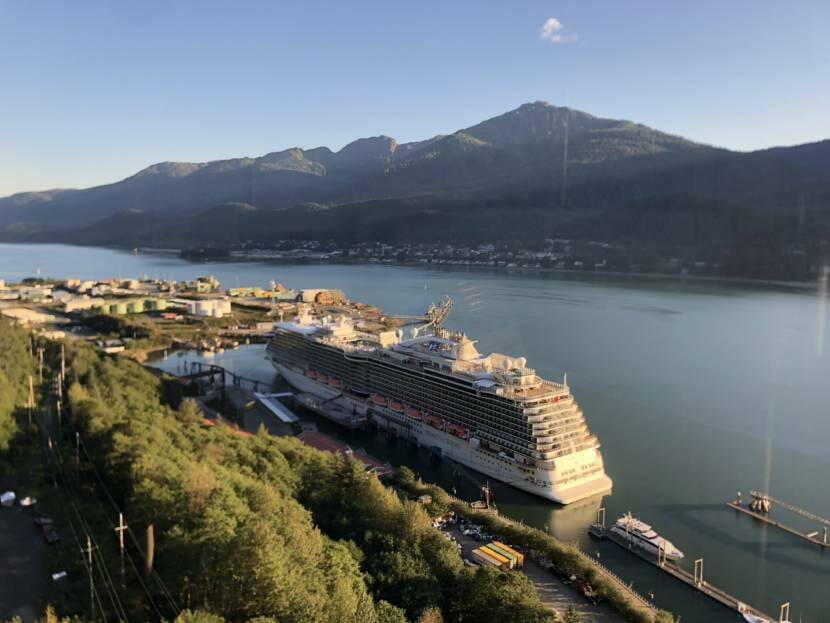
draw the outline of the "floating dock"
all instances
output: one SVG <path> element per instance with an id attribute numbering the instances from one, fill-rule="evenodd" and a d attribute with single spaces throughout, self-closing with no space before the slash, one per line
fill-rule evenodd
<path id="1" fill-rule="evenodd" d="M 772 623 L 777 619 L 753 607 L 749 606 L 723 590 L 707 582 L 703 576 L 703 559 L 695 560 L 695 574 L 690 573 L 670 562 L 657 558 L 652 554 L 622 538 L 599 524 L 592 524 L 589 529 L 589 534 L 595 538 L 608 540 L 627 550 L 678 580 L 684 583 L 717 602 L 737 612 L 742 615 L 749 614 L 759 618 L 759 622 L 766 621 Z"/>
<path id="2" fill-rule="evenodd" d="M 749 516 L 765 524 L 772 526 L 812 544 L 817 545 L 821 548 L 830 548 L 830 542 L 828 542 L 828 527 L 830 527 L 830 521 L 812 513 L 773 498 L 767 494 L 753 491 L 751 494 L 754 501 L 763 501 L 766 506 L 758 506 L 759 510 L 753 510 L 750 505 L 743 505 L 739 495 L 735 500 L 727 502 L 727 506 L 739 512 Z M 776 503 L 788 510 L 823 524 L 823 530 L 806 533 L 787 525 L 782 522 L 771 519 L 765 512 L 770 508 L 771 501 Z"/>

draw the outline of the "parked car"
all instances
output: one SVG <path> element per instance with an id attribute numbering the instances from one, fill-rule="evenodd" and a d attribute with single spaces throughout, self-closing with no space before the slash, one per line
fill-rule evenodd
<path id="1" fill-rule="evenodd" d="M 60 541 L 60 538 L 58 533 L 54 526 L 50 524 L 45 524 L 41 527 L 44 538 L 48 544 L 54 544 Z"/>
<path id="2" fill-rule="evenodd" d="M 33 522 L 36 526 L 40 527 L 53 524 L 53 520 L 49 517 L 44 515 L 41 515 L 34 517 Z"/>

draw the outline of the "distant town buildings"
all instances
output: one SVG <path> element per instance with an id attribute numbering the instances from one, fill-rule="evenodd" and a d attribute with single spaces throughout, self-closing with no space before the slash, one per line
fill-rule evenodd
<path id="1" fill-rule="evenodd" d="M 191 299 L 174 299 L 172 303 L 183 307 L 189 315 L 201 317 L 206 317 L 221 318 L 231 314 L 232 307 L 230 299 L 224 297 L 219 298 Z"/>
<path id="2" fill-rule="evenodd" d="M 31 328 L 55 322 L 57 318 L 49 314 L 39 312 L 28 308 L 20 307 L 7 307 L 0 309 L 0 315 L 9 319 L 23 326 Z"/>

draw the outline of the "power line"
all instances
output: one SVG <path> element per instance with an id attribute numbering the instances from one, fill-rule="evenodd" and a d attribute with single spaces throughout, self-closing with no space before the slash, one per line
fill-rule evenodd
<path id="1" fill-rule="evenodd" d="M 75 527 L 72 518 L 68 517 L 68 524 L 72 533 L 75 543 L 82 555 L 82 561 L 89 575 L 91 599 L 90 609 L 91 609 L 90 615 L 94 620 L 95 616 L 94 609 L 96 602 L 102 617 L 106 620 L 105 610 L 97 588 L 94 581 L 93 569 L 91 563 L 84 554 L 86 554 L 88 548 L 90 556 L 93 550 L 90 548 L 91 542 L 91 534 L 86 532 L 89 541 L 87 550 L 82 546 L 81 540 Z M 54 461 L 64 489 L 66 490 L 66 480 L 58 461 Z M 80 517 L 80 513 L 71 498 L 69 501 L 77 517 Z M 104 577 L 104 587 L 110 590 Z M 52 450 L 51 437 L 50 439 L 49 449 Z M 109 595 L 111 601 L 115 607 L 112 596 L 113 595 Z M 79 522 L 82 528 L 84 522 Z"/>
<path id="2" fill-rule="evenodd" d="M 151 592 L 144 581 L 141 573 L 136 570 L 136 576 L 138 581 L 148 598 L 153 609 L 161 619 L 163 616 Z M 58 459 L 57 463 L 60 471 L 63 484 L 65 489 L 69 489 L 69 484 L 62 467 L 61 462 L 60 454 L 58 450 Z M 127 556 L 134 569 L 136 568 L 128 551 L 126 551 Z M 96 499 L 100 508 L 102 506 L 99 500 Z M 74 507 L 74 501 L 70 500 L 70 502 Z M 77 511 L 76 509 L 76 514 L 80 515 Z"/>
<path id="3" fill-rule="evenodd" d="M 105 494 L 117 515 L 122 516 L 122 511 L 113 497 L 98 470 L 80 433 L 74 425 L 70 423 L 70 428 L 75 430 L 76 438 L 76 450 L 82 448 L 86 459 Z M 181 611 L 176 601 L 161 576 L 155 569 L 151 569 L 150 576 L 168 603 L 174 613 L 178 615 Z M 155 611 L 161 616 L 159 609 L 152 595 L 128 550 L 124 549 L 126 554 L 139 582 L 150 600 Z M 127 526 L 126 531 L 130 536 L 134 546 L 145 561 L 147 560 L 147 555 L 131 529 Z M 59 382 L 64 382 L 66 378 L 65 373 L 59 376 Z M 67 418 L 68 423 L 72 421 Z"/>
<path id="4" fill-rule="evenodd" d="M 79 449 L 83 449 L 84 455 L 104 493 L 117 514 L 122 517 L 122 512 L 96 467 L 87 447 L 76 427 L 71 426 L 75 433 L 76 439 L 76 454 L 79 469 Z M 150 576 L 167 601 L 171 608 L 176 614 L 180 614 L 180 609 L 164 581 L 155 569 L 152 569 Z M 157 612 L 158 608 L 136 565 L 130 560 L 132 566 L 135 570 L 139 580 Z M 146 560 L 147 556 L 131 529 L 127 528 L 127 532 L 130 536 L 138 553 Z M 129 551 L 125 550 L 126 555 L 130 557 Z"/>
<path id="5" fill-rule="evenodd" d="M 89 463 L 98 482 L 115 510 L 119 515 L 123 514 L 110 492 L 95 465 L 83 440 L 80 434 L 78 438 L 80 447 L 83 449 L 84 455 Z M 150 575 L 169 603 L 172 609 L 178 614 L 180 610 L 175 600 L 161 577 L 155 569 L 152 569 Z M 129 535 L 135 547 L 144 560 L 147 561 L 147 555 L 140 543 L 129 526 L 127 526 L 126 531 Z"/>

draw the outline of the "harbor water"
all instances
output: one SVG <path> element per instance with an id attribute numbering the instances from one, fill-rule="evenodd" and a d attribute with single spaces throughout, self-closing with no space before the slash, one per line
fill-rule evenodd
<path id="1" fill-rule="evenodd" d="M 98 278 L 147 276 L 180 279 L 211 273 L 226 286 L 266 286 L 272 278 L 291 288 L 340 287 L 350 298 L 377 305 L 390 313 L 417 314 L 448 293 L 457 304 L 445 324 L 478 340 L 478 350 L 525 356 L 540 375 L 559 381 L 565 373 L 592 431 L 597 434 L 614 487 L 612 494 L 563 507 L 492 482 L 499 511 L 580 545 L 657 603 L 681 615 L 683 621 L 734 621 L 738 615 L 706 599 L 615 545 L 591 541 L 586 529 L 602 506 L 610 522 L 629 509 L 685 552 L 684 567 L 703 557 L 706 580 L 769 614 L 777 614 L 780 602 L 792 602 L 792 621 L 830 622 L 830 554 L 727 508 L 737 491 L 762 490 L 821 515 L 830 517 L 830 309 L 826 295 L 807 290 L 731 282 L 603 276 L 582 277 L 363 265 L 279 265 L 260 263 L 190 264 L 175 257 L 53 245 L 0 245 L 0 278 L 10 282 L 31 276 Z M 345 431 L 321 420 L 320 427 L 384 460 L 411 465 L 419 474 L 467 497 L 475 496 L 482 477 L 460 466 L 443 463 L 425 451 L 378 433 Z M 259 345 L 217 354 L 212 360 L 250 378 L 269 378 L 272 374 Z M 164 366 L 182 366 L 182 355 L 172 354 Z"/>

